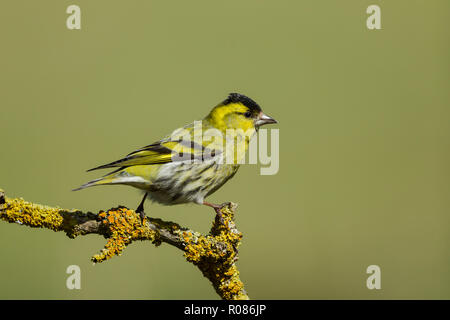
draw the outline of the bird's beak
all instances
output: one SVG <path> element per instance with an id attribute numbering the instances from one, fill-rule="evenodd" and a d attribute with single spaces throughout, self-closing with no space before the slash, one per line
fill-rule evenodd
<path id="1" fill-rule="evenodd" d="M 269 116 L 261 112 L 258 118 L 255 122 L 255 126 L 259 127 L 260 126 L 267 124 L 278 123 L 276 120 Z"/>

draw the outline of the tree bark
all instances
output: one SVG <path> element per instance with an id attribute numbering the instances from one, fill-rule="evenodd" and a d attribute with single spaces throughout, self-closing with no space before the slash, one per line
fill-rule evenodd
<path id="1" fill-rule="evenodd" d="M 223 204 L 220 211 L 223 217 L 217 215 L 210 231 L 206 236 L 184 227 L 176 223 L 155 218 L 146 217 L 143 221 L 135 211 L 122 206 L 97 213 L 85 212 L 78 210 L 68 210 L 31 203 L 19 198 L 7 198 L 3 190 L 0 190 L 0 219 L 12 223 L 16 223 L 35 228 L 46 228 L 57 232 L 63 230 L 70 239 L 81 235 L 92 234 L 98 234 L 107 239 L 106 245 L 100 252 L 91 258 L 94 263 L 100 263 L 116 255 L 120 255 L 127 245 L 137 240 L 148 240 L 157 246 L 165 243 L 173 246 L 183 251 L 186 260 L 197 266 L 206 278 L 208 278 L 220 297 L 227 300 L 241 300 L 249 298 L 240 279 L 238 270 L 235 264 L 238 258 L 237 248 L 243 235 L 237 230 L 234 220 L 234 215 L 237 205 L 233 203 L 227 203 Z"/>

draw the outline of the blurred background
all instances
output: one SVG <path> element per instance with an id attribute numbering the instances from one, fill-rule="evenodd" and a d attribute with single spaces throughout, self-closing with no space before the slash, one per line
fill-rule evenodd
<path id="1" fill-rule="evenodd" d="M 120 204 L 135 208 L 142 197 L 133 187 L 113 186 L 70 192 L 73 188 L 101 174 L 84 170 L 117 159 L 139 147 L 152 143 L 178 127 L 203 117 L 230 92 L 241 92 L 255 99 L 268 114 L 279 120 L 280 138 L 280 171 L 274 176 L 259 175 L 260 165 L 245 165 L 224 187 L 209 198 L 210 202 L 238 202 L 237 226 L 244 235 L 237 267 L 251 299 L 450 299 L 449 165 L 450 37 L 450 3 L 446 1 L 389 1 L 359 0 L 343 1 L 233 0 L 220 2 L 203 0 L 183 1 L 3 1 L 0 6 L 0 138 L 0 185 L 10 197 L 22 197 L 31 202 L 97 212 Z M 103 247 L 106 241 L 95 234 L 70 240 L 63 234 L 0 222 L 0 299 L 218 299 L 214 289 L 194 266 L 186 262 L 180 250 L 164 244 L 156 249 L 150 242 L 132 243 L 122 255 L 94 267 L 89 258 Z M 166 207 L 148 203 L 146 214 L 179 223 L 207 234 L 213 219 L 212 209 L 195 205 Z M 81 30 L 66 29 L 66 8 L 73 3 L 81 7 Z M 374 3 L 381 7 L 382 30 L 368 30 L 366 8 Z M 81 290 L 66 289 L 66 268 L 73 264 L 81 266 Z M 366 269 L 370 264 L 381 267 L 381 290 L 368 290 Z"/>

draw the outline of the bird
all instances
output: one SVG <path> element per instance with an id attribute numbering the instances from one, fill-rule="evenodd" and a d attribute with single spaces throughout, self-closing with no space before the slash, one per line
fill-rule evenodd
<path id="1" fill-rule="evenodd" d="M 141 219 L 145 219 L 144 203 L 146 199 L 165 205 L 192 203 L 213 207 L 217 215 L 221 215 L 221 205 L 208 202 L 204 199 L 215 192 L 236 174 L 245 157 L 251 139 L 262 125 L 278 123 L 275 119 L 265 114 L 256 102 L 243 94 L 235 93 L 230 93 L 225 100 L 215 106 L 204 118 L 177 129 L 167 136 L 156 142 L 133 151 L 121 159 L 87 170 L 90 171 L 113 168 L 113 171 L 97 179 L 88 182 L 73 190 L 75 191 L 94 186 L 111 185 L 126 185 L 134 187 L 143 191 L 144 195 L 135 212 L 140 214 Z"/>

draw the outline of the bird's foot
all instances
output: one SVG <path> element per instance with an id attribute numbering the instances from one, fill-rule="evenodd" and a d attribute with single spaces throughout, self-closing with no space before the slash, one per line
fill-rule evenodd
<path id="1" fill-rule="evenodd" d="M 145 212 L 142 210 L 143 211 L 139 210 L 138 211 L 139 207 L 135 212 L 139 214 L 141 219 L 141 223 L 144 224 L 144 221 L 146 217 Z"/>
<path id="2" fill-rule="evenodd" d="M 144 203 L 147 196 L 147 194 L 145 194 L 144 197 L 140 203 L 138 207 L 135 211 L 137 213 L 139 213 L 141 219 L 141 223 L 144 224 L 144 221 L 146 217 L 144 210 Z"/>
<path id="3" fill-rule="evenodd" d="M 146 217 L 143 206 L 143 202 L 142 202 L 135 211 L 135 212 L 139 214 L 141 219 L 141 223 L 143 224 Z"/>
<path id="4" fill-rule="evenodd" d="M 216 214 L 217 218 L 218 217 L 221 224 L 224 224 L 224 220 L 223 215 L 221 211 L 221 209 L 225 206 L 222 204 L 223 205 L 214 204 L 204 201 L 203 204 L 204 205 L 211 207 L 215 210 Z"/>

